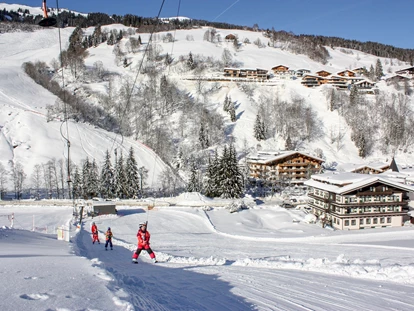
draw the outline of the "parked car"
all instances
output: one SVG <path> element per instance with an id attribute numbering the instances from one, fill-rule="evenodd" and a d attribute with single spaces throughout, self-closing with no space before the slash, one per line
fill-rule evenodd
<path id="1" fill-rule="evenodd" d="M 289 203 L 284 203 L 283 202 L 282 207 L 287 209 L 290 208 L 294 208 L 294 205 L 293 205 Z"/>

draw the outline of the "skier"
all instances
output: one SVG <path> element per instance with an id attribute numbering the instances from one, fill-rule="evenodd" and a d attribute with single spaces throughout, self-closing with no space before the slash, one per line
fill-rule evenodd
<path id="1" fill-rule="evenodd" d="M 105 249 L 106 251 L 109 243 L 109 245 L 111 250 L 113 250 L 112 238 L 113 236 L 112 232 L 110 227 L 108 227 L 108 229 L 105 234 L 106 238 Z"/>
<path id="2" fill-rule="evenodd" d="M 142 250 L 146 250 L 154 263 L 157 263 L 157 261 L 154 253 L 150 247 L 150 233 L 146 230 L 147 224 L 145 223 L 140 223 L 139 226 L 139 230 L 137 234 L 138 242 L 138 246 L 136 251 L 134 252 L 132 261 L 135 263 L 138 263 L 137 259 Z"/>
<path id="3" fill-rule="evenodd" d="M 98 234 L 98 229 L 96 224 L 94 223 L 96 222 L 92 222 L 91 231 L 92 232 L 93 244 L 97 241 L 99 245 L 100 243 L 100 242 Z"/>

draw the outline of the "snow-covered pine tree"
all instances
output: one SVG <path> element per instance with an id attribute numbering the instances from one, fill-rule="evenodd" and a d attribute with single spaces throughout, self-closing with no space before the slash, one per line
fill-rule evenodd
<path id="1" fill-rule="evenodd" d="M 103 198 L 108 198 L 113 197 L 114 193 L 114 172 L 112 167 L 110 154 L 108 150 L 107 149 L 104 162 L 101 170 L 100 187 L 100 192 Z"/>
<path id="2" fill-rule="evenodd" d="M 213 170 L 213 160 L 212 162 L 210 155 L 208 158 L 208 165 L 207 170 L 204 176 L 204 183 L 203 181 L 204 188 L 203 193 L 208 197 L 215 197 L 213 182 L 214 171 Z"/>
<path id="3" fill-rule="evenodd" d="M 381 59 L 377 59 L 376 65 L 375 68 L 375 77 L 377 81 L 381 79 L 381 77 L 383 77 L 384 76 L 382 64 L 380 60 Z"/>
<path id="4" fill-rule="evenodd" d="M 357 105 L 359 100 L 359 96 L 357 87 L 354 85 L 352 85 L 351 88 L 349 98 L 349 102 L 351 107 Z"/>
<path id="5" fill-rule="evenodd" d="M 193 61 L 193 56 L 191 52 L 189 52 L 188 60 L 187 61 L 187 65 L 190 70 L 191 70 L 195 69 L 196 66 L 194 60 Z"/>
<path id="6" fill-rule="evenodd" d="M 223 150 L 223 154 L 220 161 L 220 166 L 219 177 L 221 181 L 220 184 L 220 197 L 225 198 L 236 198 L 240 197 L 243 192 L 243 179 L 238 167 L 236 152 L 232 143 L 228 149 L 226 145 Z"/>
<path id="7" fill-rule="evenodd" d="M 265 130 L 264 121 L 263 123 L 259 115 L 260 114 L 257 114 L 254 126 L 254 137 L 259 141 L 264 140 L 265 138 Z"/>
<path id="8" fill-rule="evenodd" d="M 129 198 L 137 198 L 139 193 L 139 183 L 140 183 L 137 163 L 135 157 L 133 148 L 131 147 L 129 151 L 129 154 L 125 164 L 126 184 L 126 196 Z"/>
<path id="9" fill-rule="evenodd" d="M 201 149 L 205 149 L 208 148 L 208 139 L 205 130 L 204 123 L 201 123 L 199 134 L 199 140 L 201 148 Z"/>
<path id="10" fill-rule="evenodd" d="M 231 97 L 226 95 L 223 105 L 223 109 L 225 112 L 229 112 L 230 106 L 231 108 L 232 100 L 231 102 Z"/>
<path id="11" fill-rule="evenodd" d="M 232 122 L 236 122 L 236 111 L 234 103 L 231 103 L 229 110 L 230 118 Z"/>
<path id="12" fill-rule="evenodd" d="M 117 197 L 121 198 L 125 198 L 126 194 L 126 176 L 124 166 L 123 152 L 122 154 L 122 151 L 115 165 L 115 193 Z"/>
<path id="13" fill-rule="evenodd" d="M 198 171 L 195 163 L 193 161 L 191 168 L 191 176 L 189 181 L 187 185 L 187 192 L 199 192 L 201 191 L 199 182 L 198 177 Z"/>
<path id="14" fill-rule="evenodd" d="M 72 192 L 73 198 L 76 199 L 82 198 L 83 191 L 82 186 L 82 178 L 79 172 L 78 166 L 77 168 L 76 166 L 73 179 Z"/>

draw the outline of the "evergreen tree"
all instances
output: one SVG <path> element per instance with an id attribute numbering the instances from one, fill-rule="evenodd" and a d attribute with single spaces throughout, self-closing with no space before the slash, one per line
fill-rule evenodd
<path id="1" fill-rule="evenodd" d="M 98 25 L 95 29 L 92 35 L 92 43 L 94 47 L 97 47 L 100 43 L 104 42 L 102 40 L 102 34 L 101 25 Z"/>
<path id="2" fill-rule="evenodd" d="M 293 145 L 289 134 L 288 136 L 285 143 L 285 150 L 293 150 Z"/>
<path id="3" fill-rule="evenodd" d="M 235 105 L 232 103 L 229 110 L 230 118 L 232 122 L 236 122 L 236 114 Z"/>
<path id="4" fill-rule="evenodd" d="M 368 75 L 369 79 L 374 80 L 375 80 L 375 70 L 373 65 L 371 63 L 370 69 Z"/>
<path id="5" fill-rule="evenodd" d="M 220 197 L 225 198 L 236 198 L 240 197 L 243 191 L 243 180 L 242 175 L 239 170 L 237 161 L 236 152 L 234 146 L 230 144 L 230 147 L 225 146 L 223 152 L 220 162 L 219 178 L 220 180 Z"/>
<path id="6" fill-rule="evenodd" d="M 330 111 L 334 111 L 335 107 L 335 89 L 333 88 L 332 87 L 330 96 L 329 109 Z"/>
<path id="7" fill-rule="evenodd" d="M 381 59 L 377 59 L 376 65 L 375 68 L 375 76 L 376 80 L 380 80 L 382 76 L 383 77 L 384 76 L 382 64 L 380 60 Z"/>
<path id="8" fill-rule="evenodd" d="M 72 190 L 73 192 L 73 198 L 76 199 L 82 198 L 83 191 L 82 186 L 82 178 L 79 172 L 78 166 L 77 168 L 76 166 L 73 180 Z"/>
<path id="9" fill-rule="evenodd" d="M 198 175 L 197 168 L 195 164 L 196 163 L 192 163 L 191 172 L 191 176 L 189 181 L 187 185 L 187 192 L 200 192 L 201 190 L 200 184 L 198 179 Z"/>
<path id="10" fill-rule="evenodd" d="M 199 134 L 199 140 L 201 148 L 201 149 L 205 149 L 209 147 L 209 142 L 207 134 L 207 131 L 205 129 L 204 123 L 201 123 Z"/>
<path id="11" fill-rule="evenodd" d="M 213 165 L 213 161 L 212 161 L 210 156 L 209 155 L 208 161 L 208 165 L 207 170 L 205 175 L 204 184 L 204 194 L 208 197 L 215 197 L 215 188 L 213 184 L 214 172 Z"/>
<path id="12" fill-rule="evenodd" d="M 115 194 L 120 198 L 124 198 L 126 195 L 126 175 L 124 167 L 124 161 L 122 151 L 115 165 L 115 185 Z"/>
<path id="13" fill-rule="evenodd" d="M 134 198 L 138 197 L 139 191 L 139 185 L 140 181 L 138 168 L 136 160 L 134 155 L 134 151 L 132 147 L 131 146 L 129 153 L 129 155 L 126 161 L 125 167 L 126 179 L 126 194 L 128 198 Z"/>
<path id="14" fill-rule="evenodd" d="M 101 170 L 100 188 L 100 192 L 102 196 L 102 197 L 106 198 L 113 197 L 114 193 L 114 174 L 110 158 L 110 154 L 108 150 L 106 152 L 104 163 Z"/>
<path id="15" fill-rule="evenodd" d="M 230 109 L 232 104 L 231 97 L 226 95 L 223 105 L 223 109 L 225 112 L 229 112 Z"/>
<path id="16" fill-rule="evenodd" d="M 259 141 L 264 140 L 266 139 L 265 134 L 265 126 L 260 117 L 259 114 L 257 114 L 254 127 L 254 137 Z"/>
<path id="17" fill-rule="evenodd" d="M 354 106 L 358 104 L 359 96 L 357 87 L 354 85 L 351 86 L 349 101 L 350 102 L 350 106 Z"/>
<path id="18" fill-rule="evenodd" d="M 187 65 L 190 70 L 192 70 L 196 68 L 196 65 L 193 59 L 192 53 L 190 52 L 188 57 L 187 64 Z"/>

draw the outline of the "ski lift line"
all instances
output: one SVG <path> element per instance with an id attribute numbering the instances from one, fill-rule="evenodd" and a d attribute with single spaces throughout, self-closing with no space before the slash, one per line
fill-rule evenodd
<path id="1" fill-rule="evenodd" d="M 175 40 L 176 36 L 177 27 L 175 27 L 174 32 L 173 40 L 172 44 L 171 53 L 171 58 L 173 54 Z M 177 20 L 180 15 L 181 0 L 179 0 L 177 12 Z M 171 65 L 172 64 L 168 64 L 168 71 L 167 75 L 169 76 Z"/>
<path id="2" fill-rule="evenodd" d="M 130 89 L 125 106 L 125 107 L 121 116 L 120 123 L 120 131 L 122 139 L 121 140 L 121 145 L 123 144 L 122 123 L 127 111 L 127 109 L 129 106 L 132 95 L 132 93 L 136 85 L 137 80 L 143 64 L 145 57 L 146 56 L 150 45 L 152 41 L 153 34 L 157 28 L 160 15 L 165 2 L 165 0 L 163 0 L 160 7 L 158 14 L 156 18 L 156 22 L 150 34 L 150 37 L 139 66 L 133 83 L 131 88 Z M 110 152 L 111 154 L 115 144 L 116 139 L 117 135 L 114 139 Z"/>
<path id="3" fill-rule="evenodd" d="M 214 17 L 213 22 L 215 21 L 226 12 L 230 9 L 241 0 L 237 0 L 222 12 L 215 18 Z"/>

